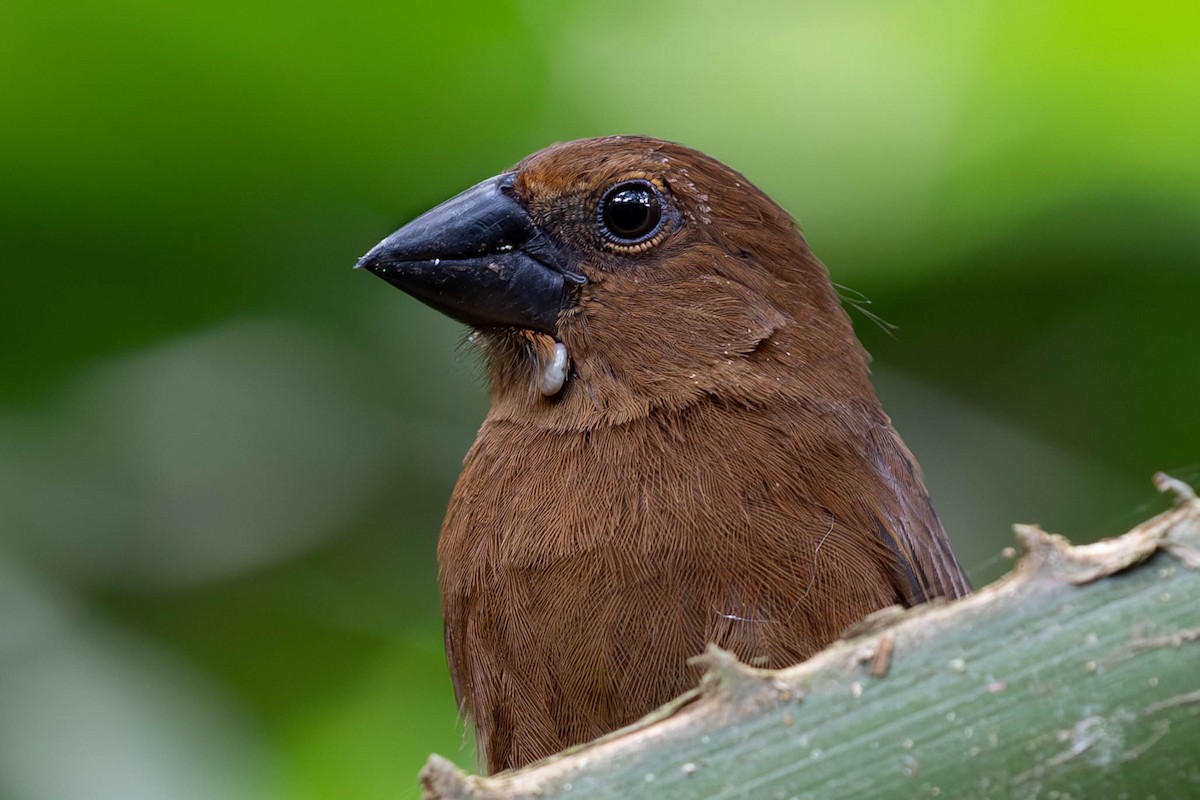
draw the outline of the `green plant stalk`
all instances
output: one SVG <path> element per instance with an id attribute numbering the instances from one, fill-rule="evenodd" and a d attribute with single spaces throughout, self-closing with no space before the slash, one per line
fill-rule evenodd
<path id="1" fill-rule="evenodd" d="M 854 632 L 803 664 L 777 672 L 750 669 L 715 647 L 702 657 L 709 670 L 700 687 L 630 727 L 522 770 L 486 778 L 468 776 L 435 755 L 422 774 L 427 798 L 590 798 L 720 798 L 1053 797 L 1200 797 L 1200 504 L 1186 487 L 1173 483 L 1179 505 L 1116 539 L 1076 547 L 1035 527 L 1017 526 L 1027 552 L 1010 575 L 961 602 L 877 613 Z"/>

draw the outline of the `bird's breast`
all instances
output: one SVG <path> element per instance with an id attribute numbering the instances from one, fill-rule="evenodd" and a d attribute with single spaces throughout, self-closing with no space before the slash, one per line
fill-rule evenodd
<path id="1" fill-rule="evenodd" d="M 546 431 L 506 421 L 487 422 L 466 461 L 446 519 L 439 548 L 444 596 L 455 610 L 483 605 L 505 609 L 513 624 L 535 627 L 547 642 L 594 636 L 615 669 L 648 641 L 672 640 L 684 659 L 701 651 L 705 643 L 732 636 L 744 642 L 744 656 L 789 657 L 852 622 L 859 606 L 879 607 L 881 595 L 891 595 L 876 546 L 863 546 L 872 536 L 852 498 L 834 496 L 810 465 L 820 458 L 824 467 L 858 448 L 838 429 L 799 435 L 792 424 L 747 412 L 733 416 L 720 407 L 702 407 L 670 421 L 649 417 L 630 424 L 586 431 Z M 767 652 L 751 652 L 754 640 Z M 831 609 L 824 600 L 838 597 Z"/>

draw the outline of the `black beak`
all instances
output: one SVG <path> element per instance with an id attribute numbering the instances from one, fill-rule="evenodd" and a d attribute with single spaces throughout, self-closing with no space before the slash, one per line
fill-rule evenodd
<path id="1" fill-rule="evenodd" d="M 505 173 L 475 186 L 416 218 L 371 249 L 357 264 L 450 317 L 473 326 L 514 326 L 555 335 L 559 313 L 569 302 L 569 286 L 585 283 L 585 277 L 569 269 L 561 250 L 534 225 L 527 212 L 512 195 L 513 174 Z"/>

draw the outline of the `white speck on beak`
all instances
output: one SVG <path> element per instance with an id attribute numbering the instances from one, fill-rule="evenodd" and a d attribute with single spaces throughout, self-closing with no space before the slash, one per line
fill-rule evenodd
<path id="1" fill-rule="evenodd" d="M 562 389 L 567 376 L 568 356 L 567 350 L 564 344 L 556 342 L 552 359 L 544 365 L 539 382 L 539 390 L 544 397 L 552 397 Z"/>

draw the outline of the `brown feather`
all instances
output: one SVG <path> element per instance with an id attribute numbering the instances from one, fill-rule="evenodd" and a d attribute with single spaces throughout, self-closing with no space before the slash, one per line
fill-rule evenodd
<path id="1" fill-rule="evenodd" d="M 493 402 L 454 491 L 439 546 L 448 657 L 459 703 L 474 720 L 489 770 L 517 767 L 627 724 L 695 684 L 698 674 L 686 662 L 712 641 L 754 665 L 779 668 L 809 657 L 863 616 L 886 605 L 965 595 L 969 587 L 925 491 L 919 468 L 880 407 L 868 378 L 867 358 L 829 281 L 790 217 L 739 174 L 696 151 L 651 139 L 616 137 L 557 145 L 517 165 L 515 191 L 535 222 L 575 257 L 589 280 L 558 324 L 573 367 L 562 393 L 547 399 L 536 390 L 536 375 L 556 342 L 542 333 L 488 329 L 479 337 L 488 357 Z M 636 252 L 613 249 L 595 235 L 596 206 L 605 189 L 632 176 L 653 181 L 680 215 L 663 239 Z"/>

